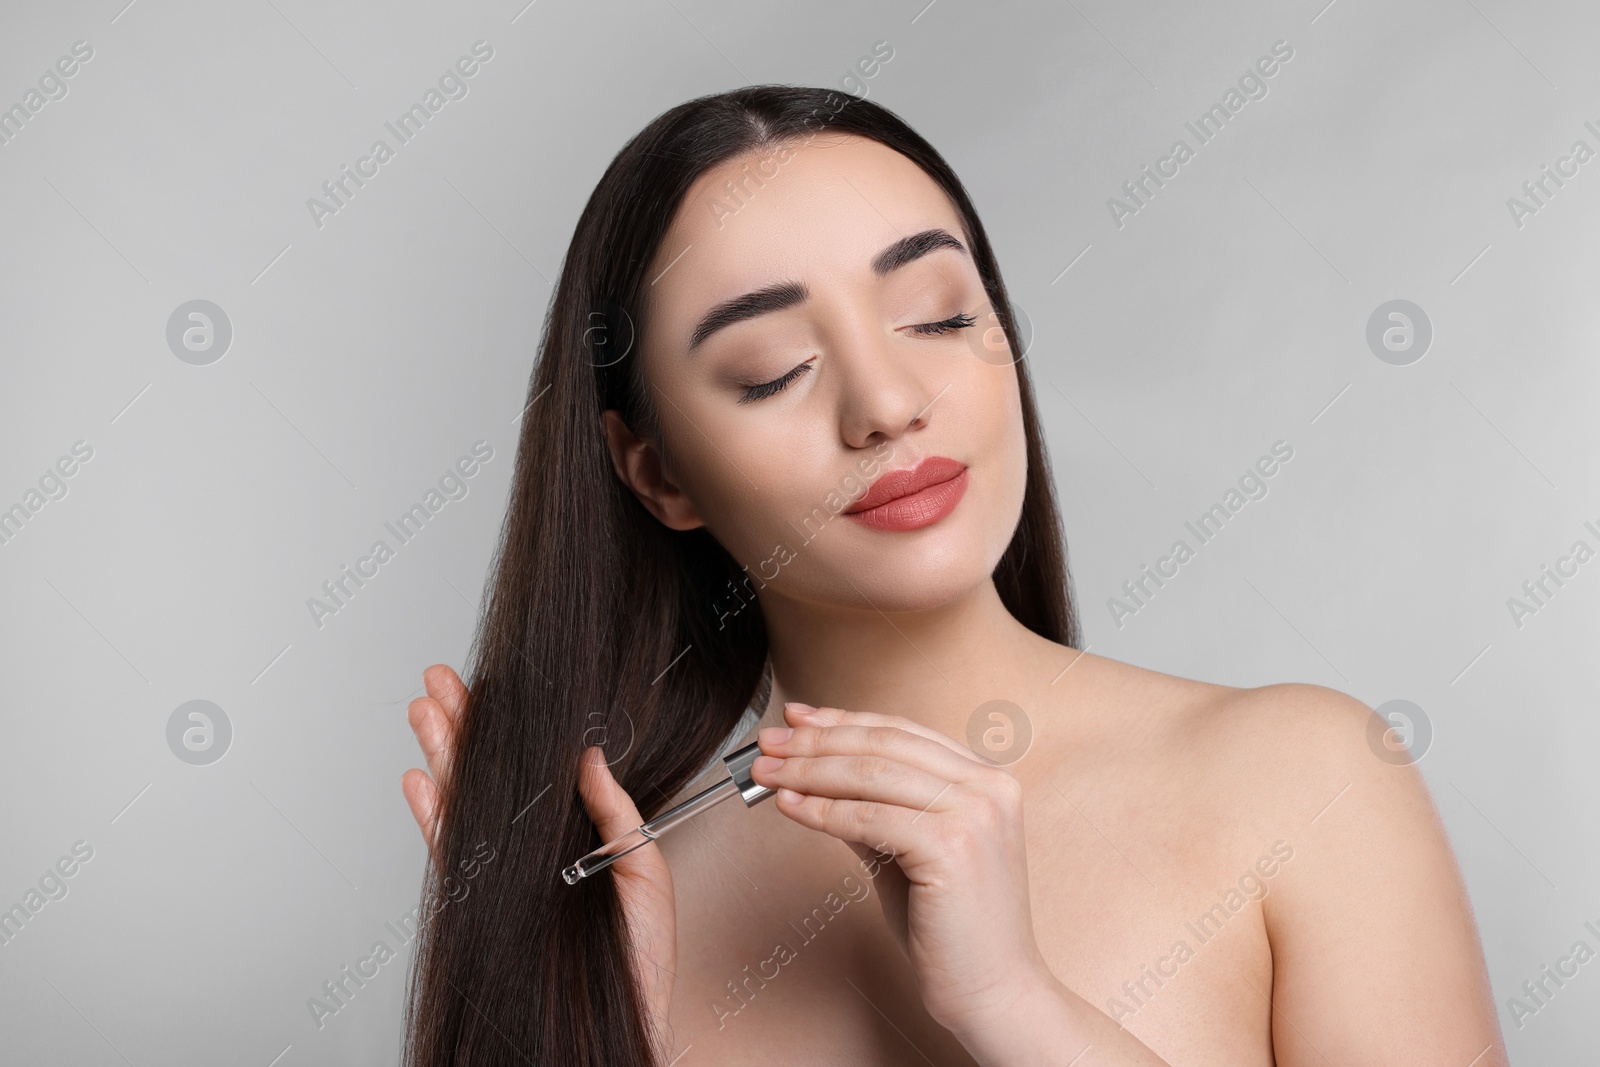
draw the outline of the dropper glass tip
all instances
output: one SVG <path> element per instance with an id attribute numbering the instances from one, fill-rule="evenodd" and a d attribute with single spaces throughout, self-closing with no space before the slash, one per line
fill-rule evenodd
<path id="1" fill-rule="evenodd" d="M 579 865 L 575 864 L 564 869 L 562 873 L 565 882 L 569 885 L 576 884 L 583 876 L 581 871 Z"/>

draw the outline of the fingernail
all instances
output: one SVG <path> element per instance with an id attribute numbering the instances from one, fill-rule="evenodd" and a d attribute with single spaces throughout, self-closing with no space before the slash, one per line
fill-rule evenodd
<path id="1" fill-rule="evenodd" d="M 791 709 L 802 715 L 811 715 L 816 713 L 816 708 L 808 704 L 797 702 L 787 702 L 786 708 Z"/>
<path id="2" fill-rule="evenodd" d="M 783 766 L 785 760 L 767 755 L 760 755 L 752 762 L 752 770 L 765 774 L 774 773 Z"/>
<path id="3" fill-rule="evenodd" d="M 789 740 L 793 733 L 792 728 L 784 727 L 771 727 L 760 730 L 758 737 L 759 743 L 766 745 L 776 745 L 781 744 Z"/>

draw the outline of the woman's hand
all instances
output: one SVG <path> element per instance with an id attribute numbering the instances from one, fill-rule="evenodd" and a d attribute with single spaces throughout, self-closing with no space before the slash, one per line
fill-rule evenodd
<path id="1" fill-rule="evenodd" d="M 467 691 L 459 676 L 448 665 L 436 664 L 422 672 L 427 695 L 412 701 L 408 709 L 408 719 L 426 760 L 428 773 L 416 768 L 408 770 L 402 777 L 402 790 L 431 853 L 436 851 L 440 794 L 452 759 L 454 738 L 464 710 Z"/>
<path id="2" fill-rule="evenodd" d="M 651 843 L 613 862 L 608 870 L 592 877 L 613 877 L 621 899 L 636 980 L 644 994 L 662 1062 L 671 1060 L 668 1014 L 677 964 L 676 949 L 675 901 L 670 870 L 657 845 Z M 464 711 L 467 691 L 458 674 L 442 663 L 423 671 L 427 695 L 410 703 L 408 718 L 432 775 L 414 767 L 402 776 L 402 789 L 430 851 L 437 849 L 439 800 L 452 761 L 454 740 Z M 636 828 L 644 821 L 630 797 L 614 780 L 600 747 L 591 745 L 580 757 L 579 794 L 603 842 Z"/>
<path id="3" fill-rule="evenodd" d="M 636 981 L 645 998 L 659 1062 L 666 1063 L 675 1058 L 669 1024 L 669 1011 L 677 967 L 675 898 L 671 872 L 659 846 L 651 842 L 614 861 L 607 869 L 590 878 L 614 876 L 624 913 Z M 633 801 L 611 775 L 602 747 L 591 746 L 581 755 L 578 791 L 603 843 L 633 830 L 644 822 Z"/>
<path id="4" fill-rule="evenodd" d="M 794 729 L 767 728 L 758 735 L 762 752 L 751 769 L 756 783 L 780 789 L 773 801 L 787 818 L 845 841 L 874 870 L 885 918 L 913 967 L 923 1005 L 934 1020 L 963 1039 L 1016 1022 L 1014 1014 L 1054 981 L 1032 928 L 1021 787 L 1015 777 L 938 732 L 899 717 L 786 704 L 784 717 Z"/>

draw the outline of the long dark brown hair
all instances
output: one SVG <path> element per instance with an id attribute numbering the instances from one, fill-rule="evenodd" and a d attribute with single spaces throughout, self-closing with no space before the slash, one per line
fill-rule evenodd
<path id="1" fill-rule="evenodd" d="M 601 843 L 576 791 L 579 753 L 604 737 L 613 772 L 647 817 L 658 811 L 718 754 L 752 700 L 762 711 L 769 688 L 766 632 L 759 612 L 720 613 L 715 607 L 741 568 L 707 530 L 672 531 L 654 519 L 614 474 L 602 426 L 602 411 L 615 407 L 634 431 L 663 445 L 634 344 L 646 314 L 647 271 L 688 189 L 706 170 L 739 154 L 796 143 L 828 131 L 870 138 L 914 161 L 948 196 L 963 221 L 968 248 L 1015 357 L 1029 465 L 1020 522 L 993 575 L 1002 602 L 1021 623 L 1054 642 L 1078 644 L 1061 527 L 1026 364 L 1017 350 L 1011 310 L 989 242 L 965 190 L 943 158 L 896 115 L 876 103 L 830 90 L 757 85 L 693 100 L 661 114 L 628 143 L 609 164 L 578 220 L 546 320 L 526 402 L 509 504 L 465 681 L 470 695 L 443 790 L 439 839 L 424 888 L 424 901 L 450 900 L 424 908 L 409 991 L 405 1061 L 411 1067 L 474 1064 L 616 1067 L 652 1065 L 652 1037 L 630 966 L 618 893 L 609 874 L 566 885 L 559 871 Z"/>

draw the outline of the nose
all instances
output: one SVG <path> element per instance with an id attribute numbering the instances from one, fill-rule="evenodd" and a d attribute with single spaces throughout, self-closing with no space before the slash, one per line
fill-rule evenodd
<path id="1" fill-rule="evenodd" d="M 839 410 L 841 440 L 854 449 L 868 448 L 885 441 L 893 441 L 914 430 L 925 428 L 931 419 L 934 402 L 951 383 L 935 380 L 929 369 L 934 365 L 924 357 L 921 367 L 917 365 L 917 353 L 901 351 L 896 335 L 886 335 L 876 322 L 853 334 L 849 347 L 836 353 L 834 364 L 841 369 Z"/>

